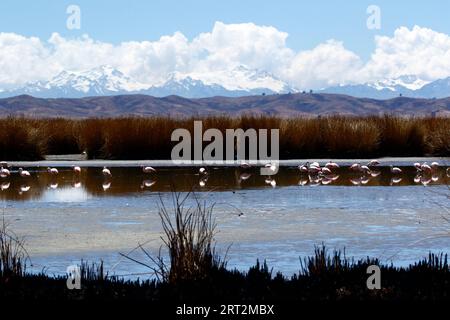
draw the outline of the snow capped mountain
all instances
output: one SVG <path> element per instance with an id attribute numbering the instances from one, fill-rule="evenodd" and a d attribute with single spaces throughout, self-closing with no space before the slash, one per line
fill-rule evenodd
<path id="1" fill-rule="evenodd" d="M 378 90 L 388 89 L 392 91 L 400 91 L 405 88 L 413 91 L 418 90 L 430 82 L 421 79 L 414 75 L 405 75 L 397 78 L 390 79 L 386 79 L 366 84 L 369 86 L 374 88 Z"/>
<path id="2" fill-rule="evenodd" d="M 229 70 L 184 73 L 176 72 L 170 73 L 165 81 L 157 85 L 152 85 L 139 82 L 110 66 L 106 65 L 84 71 L 63 71 L 48 81 L 40 81 L 29 83 L 22 87 L 14 89 L 6 88 L 0 88 L 0 97 L 7 97 L 25 94 L 45 98 L 75 98 L 91 96 L 101 96 L 131 94 L 145 94 L 160 97 L 172 95 L 177 95 L 188 98 L 196 98 L 216 96 L 226 96 L 230 97 L 295 92 L 300 91 L 275 76 L 263 70 L 253 69 L 241 65 Z M 317 90 L 323 93 L 347 94 L 352 96 L 379 99 L 387 99 L 402 96 L 421 98 L 441 98 L 450 96 L 450 77 L 430 82 L 413 75 L 405 75 L 397 78 L 381 80 L 363 84 L 343 85 Z"/>
<path id="3" fill-rule="evenodd" d="M 39 97 L 68 97 L 72 98 L 88 96 L 120 94 L 147 89 L 149 86 L 137 82 L 131 79 L 119 71 L 109 66 L 101 66 L 90 70 L 78 72 L 63 71 L 48 81 L 40 81 L 27 84 L 23 87 L 15 90 L 9 91 L 12 95 L 27 94 Z"/>
<path id="4" fill-rule="evenodd" d="M 176 72 L 170 74 L 164 83 L 152 86 L 138 82 L 110 66 L 101 66 L 90 70 L 78 72 L 63 71 L 48 81 L 40 81 L 27 84 L 19 89 L 0 91 L 0 96 L 4 97 L 25 94 L 31 95 L 36 97 L 55 98 L 59 97 L 72 98 L 91 96 L 118 95 L 123 94 L 133 94 L 137 93 L 158 96 L 178 95 L 189 98 L 219 95 L 226 96 L 239 96 L 266 93 L 283 93 L 294 90 L 284 82 L 264 71 L 254 70 L 241 66 L 229 71 L 222 71 L 211 73 L 197 73 L 183 74 Z"/>
<path id="5" fill-rule="evenodd" d="M 243 66 L 239 66 L 231 70 L 220 71 L 207 73 L 189 73 L 185 74 L 177 72 L 171 73 L 168 78 L 163 84 L 150 88 L 146 93 L 156 96 L 164 96 L 174 94 L 189 98 L 193 98 L 213 96 L 233 96 L 256 95 L 264 93 L 270 94 L 277 93 L 284 93 L 296 91 L 286 83 L 267 72 L 259 70 L 253 70 Z"/>
<path id="6" fill-rule="evenodd" d="M 361 97 L 379 99 L 388 99 L 400 96 L 419 98 L 442 98 L 450 96 L 450 78 L 436 80 L 431 82 L 419 78 L 413 75 L 407 75 L 392 79 L 385 79 L 369 83 L 354 85 L 346 85 L 328 88 L 321 90 L 321 92 L 328 93 L 333 93 L 350 95 L 356 97 Z"/>

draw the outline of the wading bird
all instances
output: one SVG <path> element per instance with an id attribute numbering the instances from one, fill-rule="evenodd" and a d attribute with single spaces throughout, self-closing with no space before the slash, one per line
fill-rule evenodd
<path id="1" fill-rule="evenodd" d="M 52 168 L 48 167 L 47 170 L 47 172 L 53 175 L 57 175 L 59 173 L 57 169 L 56 168 Z"/>
<path id="2" fill-rule="evenodd" d="M 325 164 L 325 167 L 329 169 L 338 169 L 339 167 L 339 165 L 337 163 L 330 161 L 329 162 Z"/>
<path id="3" fill-rule="evenodd" d="M 371 169 L 367 166 L 363 165 L 364 166 L 360 166 L 360 171 L 361 171 L 365 174 L 369 174 L 371 173 Z"/>
<path id="4" fill-rule="evenodd" d="M 104 168 L 103 166 L 102 173 L 103 175 L 109 177 L 113 176 L 112 175 L 110 170 L 105 166 Z"/>
<path id="5" fill-rule="evenodd" d="M 199 173 L 202 174 L 207 174 L 207 170 L 203 167 L 202 166 L 199 170 Z"/>
<path id="6" fill-rule="evenodd" d="M 156 171 L 157 170 L 150 166 L 142 166 L 142 169 L 143 173 L 149 174 L 150 173 L 155 173 Z"/>
<path id="7" fill-rule="evenodd" d="M 240 168 L 244 169 L 248 169 L 252 167 L 251 166 L 250 164 L 246 162 L 242 162 L 240 165 Z"/>
<path id="8" fill-rule="evenodd" d="M 430 166 L 432 170 L 438 170 L 439 168 L 439 163 L 437 162 L 432 162 Z"/>
<path id="9" fill-rule="evenodd" d="M 74 172 L 74 173 L 79 174 L 81 173 L 81 167 L 77 166 L 72 166 L 72 168 Z"/>
<path id="10" fill-rule="evenodd" d="M 8 169 L 1 167 L 0 168 L 0 176 L 1 178 L 5 178 L 10 176 L 10 171 Z"/>
<path id="11" fill-rule="evenodd" d="M 301 173 L 308 173 L 308 163 L 307 163 L 303 165 L 299 165 L 298 168 L 299 169 Z"/>
<path id="12" fill-rule="evenodd" d="M 394 166 L 390 165 L 390 172 L 396 174 L 401 174 L 402 172 L 402 170 L 401 169 L 397 167 L 392 167 Z"/>
<path id="13" fill-rule="evenodd" d="M 375 166 L 379 165 L 381 163 L 377 160 L 376 159 L 369 161 L 367 164 L 368 167 Z"/>
<path id="14" fill-rule="evenodd" d="M 20 176 L 26 178 L 24 177 L 29 177 L 31 176 L 29 171 L 24 170 L 21 168 L 19 168 L 18 171 Z"/>

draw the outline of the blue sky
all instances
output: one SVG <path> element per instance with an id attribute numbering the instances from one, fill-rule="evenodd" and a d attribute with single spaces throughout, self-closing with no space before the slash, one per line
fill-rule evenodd
<path id="1" fill-rule="evenodd" d="M 377 34 L 390 35 L 399 26 L 411 27 L 417 25 L 450 34 L 450 2 L 445 0 L 413 1 L 400 0 L 392 1 L 377 0 L 317 1 L 280 0 L 274 1 L 248 0 L 232 0 L 222 1 L 200 0 L 183 1 L 165 0 L 131 0 L 125 1 L 103 0 L 55 1 L 47 0 L 28 1 L 20 0 L 2 0 L 0 4 L 0 32 L 13 32 L 29 36 L 37 36 L 43 39 L 49 38 L 52 32 L 57 32 L 66 37 L 74 37 L 87 32 L 93 39 L 115 43 L 131 40 L 157 40 L 161 36 L 180 31 L 191 39 L 200 33 L 211 29 L 215 21 L 230 23 L 252 22 L 259 25 L 270 25 L 289 34 L 287 43 L 291 48 L 298 50 L 310 48 L 331 38 L 343 41 L 346 47 L 367 59 L 374 47 L 373 36 Z M 66 30 L 65 21 L 68 15 L 64 12 L 69 4 L 76 4 L 80 6 L 82 14 L 82 27 L 80 31 Z M 381 8 L 382 24 L 381 30 L 368 30 L 365 25 L 367 17 L 366 8 L 371 4 L 377 5 Z"/>
<path id="2" fill-rule="evenodd" d="M 200 0 L 182 1 L 165 0 L 141 1 L 134 0 L 122 1 L 104 0 L 42 1 L 2 0 L 0 4 L 0 89 L 20 86 L 30 81 L 49 80 L 64 70 L 82 71 L 105 65 L 115 68 L 142 84 L 153 85 L 164 82 L 172 73 L 181 74 L 212 83 L 232 83 L 236 81 L 235 75 L 229 76 L 229 72 L 243 65 L 253 70 L 264 70 L 298 89 L 313 89 L 343 84 L 362 83 L 394 78 L 404 75 L 414 75 L 426 82 L 450 76 L 450 1 L 438 0 L 420 1 L 351 0 L 345 1 L 282 1 L 231 0 L 223 1 Z M 68 5 L 78 5 L 81 10 L 81 30 L 69 30 L 66 26 Z M 368 29 L 366 23 L 368 16 L 366 11 L 369 5 L 377 5 L 381 11 L 381 26 L 379 30 Z"/>

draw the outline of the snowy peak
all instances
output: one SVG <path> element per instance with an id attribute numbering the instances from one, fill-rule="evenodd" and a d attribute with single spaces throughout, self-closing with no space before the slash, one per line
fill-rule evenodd
<path id="1" fill-rule="evenodd" d="M 148 86 L 139 83 L 131 79 L 118 70 L 113 68 L 110 66 L 101 66 L 96 68 L 80 72 L 73 72 L 63 71 L 46 83 L 45 88 L 47 89 L 68 87 L 84 93 L 87 93 L 92 91 L 100 93 L 141 90 L 147 88 Z"/>
<path id="2" fill-rule="evenodd" d="M 424 86 L 430 82 L 425 80 L 421 79 L 414 75 L 404 75 L 399 77 L 391 79 L 386 79 L 366 84 L 369 86 L 374 88 L 378 90 L 388 89 L 393 91 L 397 91 L 406 88 L 406 89 L 415 91 L 420 89 Z"/>
<path id="3" fill-rule="evenodd" d="M 166 81 L 160 85 L 154 86 L 146 91 L 150 94 L 156 96 L 162 96 L 174 94 L 189 98 L 195 98 L 213 96 L 233 96 L 256 95 L 264 93 L 272 94 L 275 93 L 286 93 L 290 91 L 297 91 L 286 83 L 267 72 L 248 68 L 241 65 L 233 69 L 229 70 L 222 70 L 211 72 L 198 72 L 186 73 L 174 72 L 169 74 Z"/>
<path id="4" fill-rule="evenodd" d="M 140 83 L 111 66 L 106 65 L 84 71 L 63 71 L 58 74 L 48 81 L 40 81 L 27 84 L 23 87 L 15 90 L 0 92 L 0 96 L 10 96 L 26 94 L 38 97 L 49 98 L 63 97 L 68 98 L 76 98 L 88 96 L 98 96 L 141 93 L 157 96 L 178 95 L 189 98 L 216 96 L 239 96 L 266 93 L 284 93 L 295 90 L 286 83 L 267 72 L 253 69 L 243 66 L 238 66 L 231 70 L 226 70 L 203 73 L 199 72 L 186 73 L 174 72 L 169 74 L 164 84 L 152 85 Z"/>
<path id="5" fill-rule="evenodd" d="M 219 85 L 230 91 L 248 91 L 265 89 L 266 90 L 273 93 L 285 93 L 289 91 L 294 91 L 290 85 L 271 74 L 265 71 L 257 69 L 251 69 L 243 65 L 240 65 L 230 70 L 222 70 L 213 72 L 201 73 L 191 73 L 187 75 L 193 79 L 201 80 L 203 82 L 208 85 Z"/>

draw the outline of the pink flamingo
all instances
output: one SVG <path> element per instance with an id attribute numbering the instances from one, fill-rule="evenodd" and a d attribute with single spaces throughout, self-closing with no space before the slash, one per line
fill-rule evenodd
<path id="1" fill-rule="evenodd" d="M 150 166 L 142 166 L 142 169 L 143 173 L 155 173 L 156 171 L 157 170 Z"/>
<path id="2" fill-rule="evenodd" d="M 74 172 L 74 173 L 79 174 L 81 173 L 81 167 L 77 166 L 72 166 L 72 168 Z"/>
<path id="3" fill-rule="evenodd" d="M 57 175 L 59 173 L 57 169 L 56 168 L 52 168 L 48 167 L 47 170 L 47 172 L 53 175 Z"/>
<path id="4" fill-rule="evenodd" d="M 0 172 L 0 176 L 1 178 L 5 178 L 10 176 L 10 171 L 8 169 L 1 167 Z"/>
<path id="5" fill-rule="evenodd" d="M 401 174 L 402 172 L 402 170 L 401 169 L 397 167 L 392 167 L 394 166 L 390 165 L 390 169 L 391 173 L 397 174 Z"/>
<path id="6" fill-rule="evenodd" d="M 20 176 L 26 178 L 24 177 L 29 177 L 31 176 L 29 171 L 24 170 L 21 168 L 19 168 L 18 171 Z"/>

